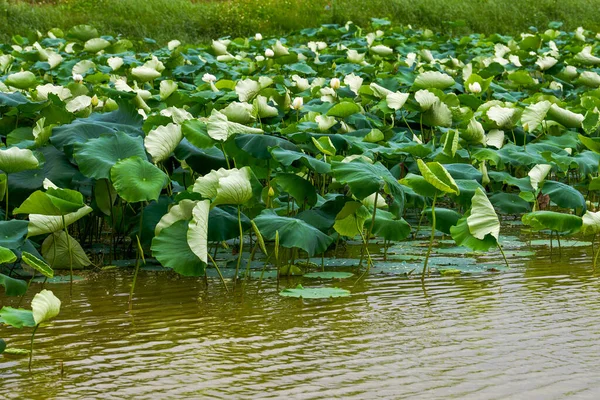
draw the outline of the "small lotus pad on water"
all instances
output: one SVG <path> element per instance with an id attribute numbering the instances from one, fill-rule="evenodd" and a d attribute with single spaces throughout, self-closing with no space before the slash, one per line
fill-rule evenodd
<path id="1" fill-rule="evenodd" d="M 347 290 L 333 287 L 333 288 L 324 287 L 318 288 L 305 288 L 301 285 L 299 285 L 295 288 L 289 289 L 285 289 L 279 293 L 280 295 L 286 297 L 291 297 L 309 299 L 324 299 L 336 297 L 345 297 L 350 296 L 351 292 Z"/>

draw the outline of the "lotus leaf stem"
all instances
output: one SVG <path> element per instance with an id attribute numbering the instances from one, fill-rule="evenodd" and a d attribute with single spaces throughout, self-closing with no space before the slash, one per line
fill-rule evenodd
<path id="1" fill-rule="evenodd" d="M 425 278 L 425 274 L 427 270 L 429 258 L 431 252 L 434 239 L 436 226 L 436 221 L 435 206 L 437 198 L 437 192 L 436 190 L 433 200 L 431 209 L 432 215 L 432 229 L 428 249 L 425 260 L 421 278 L 421 281 L 424 282 Z"/>

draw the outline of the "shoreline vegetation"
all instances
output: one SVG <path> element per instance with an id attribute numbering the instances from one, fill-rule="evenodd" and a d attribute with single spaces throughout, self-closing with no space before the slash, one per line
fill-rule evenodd
<path id="1" fill-rule="evenodd" d="M 595 31 L 600 31 L 600 10 L 592 0 L 541 0 L 533 2 L 529 0 L 517 0 L 509 2 L 502 0 L 422 0 L 417 3 L 409 0 L 374 0 L 366 2 L 354 0 L 260 0 L 214 1 L 162 0 L 0 0 L 0 42 L 9 43 L 12 36 L 38 30 L 43 33 L 53 28 L 68 29 L 79 24 L 90 24 L 106 35 L 122 35 L 130 39 L 152 38 L 162 45 L 175 38 L 185 43 L 202 43 L 218 37 L 246 37 L 258 32 L 268 35 L 284 34 L 307 27 L 314 27 L 329 23 L 344 24 L 350 20 L 359 26 L 367 26 L 372 16 L 387 18 L 395 25 L 412 25 L 416 28 L 427 28 L 437 32 L 460 35 L 472 33 L 493 34 L 515 34 L 528 31 L 532 25 L 541 29 L 553 21 L 563 21 L 563 29 L 570 31 L 580 26 Z"/>

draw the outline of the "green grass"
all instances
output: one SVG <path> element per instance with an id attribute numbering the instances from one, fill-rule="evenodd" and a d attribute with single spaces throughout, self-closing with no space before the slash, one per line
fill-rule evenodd
<path id="1" fill-rule="evenodd" d="M 186 0 L 63 0 L 38 1 L 0 0 L 0 40 L 7 42 L 13 34 L 23 34 L 33 30 L 45 31 L 54 27 L 65 29 L 77 24 L 88 23 L 94 25 L 104 34 L 121 34 L 130 38 L 151 37 L 162 43 L 175 38 L 187 42 L 201 42 L 220 36 L 245 36 L 260 32 L 264 34 L 279 34 L 306 27 L 311 27 L 326 23 L 344 23 L 349 20 L 363 26 L 367 25 L 371 17 L 386 17 L 396 23 L 460 33 L 476 32 L 514 34 L 525 31 L 533 25 L 544 29 L 551 20 L 563 21 L 566 31 L 580 26 L 600 32 L 600 8 L 595 0 L 409 0 L 223 0 L 190 1 Z M 458 20 L 460 24 L 448 24 Z"/>

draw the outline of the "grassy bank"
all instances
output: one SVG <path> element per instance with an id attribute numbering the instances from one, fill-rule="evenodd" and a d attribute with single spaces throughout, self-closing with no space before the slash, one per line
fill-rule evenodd
<path id="1" fill-rule="evenodd" d="M 564 29 L 569 30 L 581 26 L 594 30 L 600 30 L 600 10 L 594 0 L 514 0 L 509 2 L 505 0 L 388 0 L 248 0 L 226 1 L 152 0 L 57 0 L 37 1 L 0 0 L 0 40 L 5 41 L 15 34 L 37 29 L 43 31 L 56 27 L 64 28 L 83 23 L 93 24 L 103 33 L 122 34 L 130 38 L 151 37 L 161 42 L 175 38 L 189 42 L 198 42 L 225 35 L 240 36 L 261 32 L 265 34 L 277 34 L 305 27 L 316 26 L 325 23 L 342 23 L 351 20 L 360 25 L 366 25 L 371 17 L 386 17 L 396 23 L 427 27 L 437 31 L 451 29 L 457 33 L 477 32 L 514 34 L 527 30 L 529 26 L 547 27 L 548 22 L 556 20 L 564 22 Z"/>

